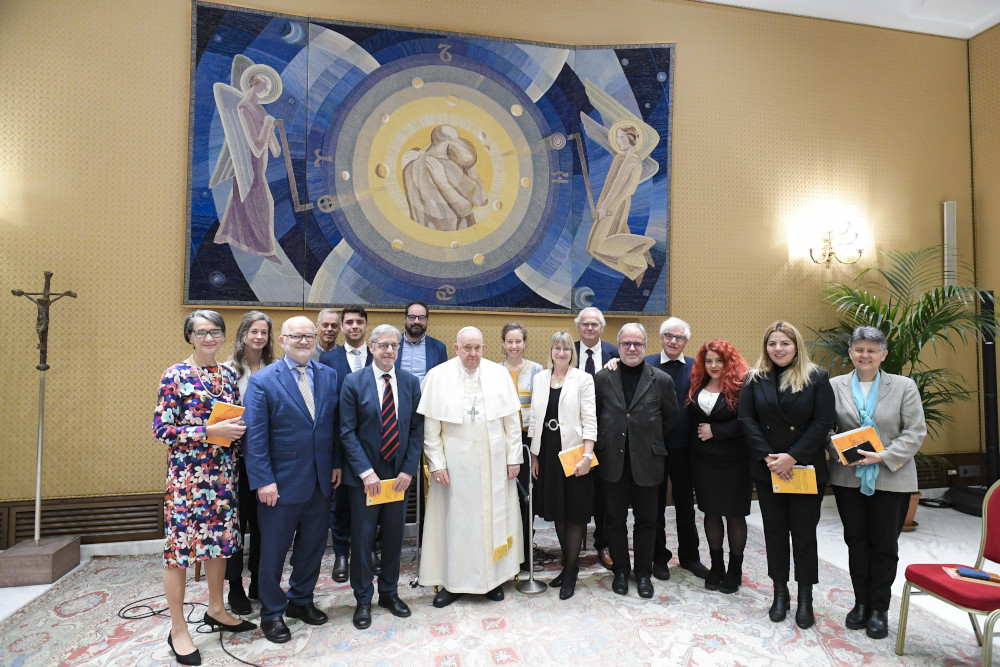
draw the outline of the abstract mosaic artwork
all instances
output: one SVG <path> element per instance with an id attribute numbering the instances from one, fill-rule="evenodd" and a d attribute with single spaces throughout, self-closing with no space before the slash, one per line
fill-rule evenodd
<path id="1" fill-rule="evenodd" d="M 196 3 L 193 24 L 189 186 L 185 302 L 191 304 L 317 307 L 350 303 L 396 308 L 419 298 L 438 309 L 572 312 L 590 304 L 610 313 L 665 314 L 668 304 L 673 45 L 574 47 L 311 19 Z"/>

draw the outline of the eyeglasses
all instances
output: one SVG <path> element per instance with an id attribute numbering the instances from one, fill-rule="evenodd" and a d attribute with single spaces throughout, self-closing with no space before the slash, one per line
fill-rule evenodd
<path id="1" fill-rule="evenodd" d="M 645 342 L 639 342 L 623 341 L 618 344 L 622 347 L 626 349 L 641 349 L 645 347 Z"/>
<path id="2" fill-rule="evenodd" d="M 411 322 L 415 321 L 422 322 L 426 322 L 429 316 L 425 315 L 406 315 L 406 320 Z"/>
<path id="3" fill-rule="evenodd" d="M 315 334 L 303 334 L 293 333 L 291 334 L 284 334 L 284 337 L 288 339 L 293 342 L 299 342 L 303 340 L 309 342 L 313 342 L 317 339 Z"/>
<path id="4" fill-rule="evenodd" d="M 215 339 L 219 339 L 224 337 L 224 333 L 221 329 L 215 328 L 217 329 L 205 330 L 196 330 L 193 332 L 196 338 L 203 339 L 209 336 Z"/>
<path id="5" fill-rule="evenodd" d="M 399 343 L 382 342 L 374 343 L 374 347 L 380 350 L 390 349 L 395 350 L 399 348 Z"/>
<path id="6" fill-rule="evenodd" d="M 677 334 L 665 333 L 660 335 L 668 340 L 686 340 L 689 338 L 683 334 Z"/>

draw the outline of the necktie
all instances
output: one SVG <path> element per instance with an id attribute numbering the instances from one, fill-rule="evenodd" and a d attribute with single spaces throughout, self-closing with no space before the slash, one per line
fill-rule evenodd
<path id="1" fill-rule="evenodd" d="M 588 374 L 593 375 L 595 374 L 595 365 L 593 357 L 593 350 L 588 348 L 586 351 L 587 355 L 587 359 L 585 363 L 585 370 Z"/>
<path id="2" fill-rule="evenodd" d="M 388 461 L 399 445 L 399 436 L 396 409 L 390 379 L 390 375 L 387 373 L 382 375 L 385 385 L 381 407 L 382 425 L 382 445 L 380 451 L 383 458 Z"/>
<path id="3" fill-rule="evenodd" d="M 300 373 L 298 386 L 310 415 L 315 420 L 315 407 L 313 394 L 311 384 L 308 376 L 306 373 L 307 367 L 304 365 L 299 365 L 294 368 Z"/>
<path id="4" fill-rule="evenodd" d="M 357 371 L 361 367 L 360 360 L 361 349 L 355 349 L 350 353 L 352 354 L 351 365 L 351 371 Z"/>

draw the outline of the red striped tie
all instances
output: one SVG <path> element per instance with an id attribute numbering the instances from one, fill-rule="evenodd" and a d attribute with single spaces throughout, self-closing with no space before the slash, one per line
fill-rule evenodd
<path id="1" fill-rule="evenodd" d="M 387 462 L 399 445 L 399 438 L 397 418 L 394 399 L 390 379 L 390 375 L 387 373 L 382 375 L 385 385 L 381 408 L 382 424 L 382 444 L 380 453 Z"/>

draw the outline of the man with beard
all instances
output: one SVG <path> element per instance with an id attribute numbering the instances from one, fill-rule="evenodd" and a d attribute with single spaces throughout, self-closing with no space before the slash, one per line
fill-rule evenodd
<path id="1" fill-rule="evenodd" d="M 447 360 L 447 349 L 443 342 L 426 334 L 428 326 L 429 313 L 426 303 L 422 301 L 414 301 L 406 306 L 404 324 L 404 336 L 395 365 L 397 369 L 403 370 L 412 374 L 422 381 L 428 371 Z"/>

